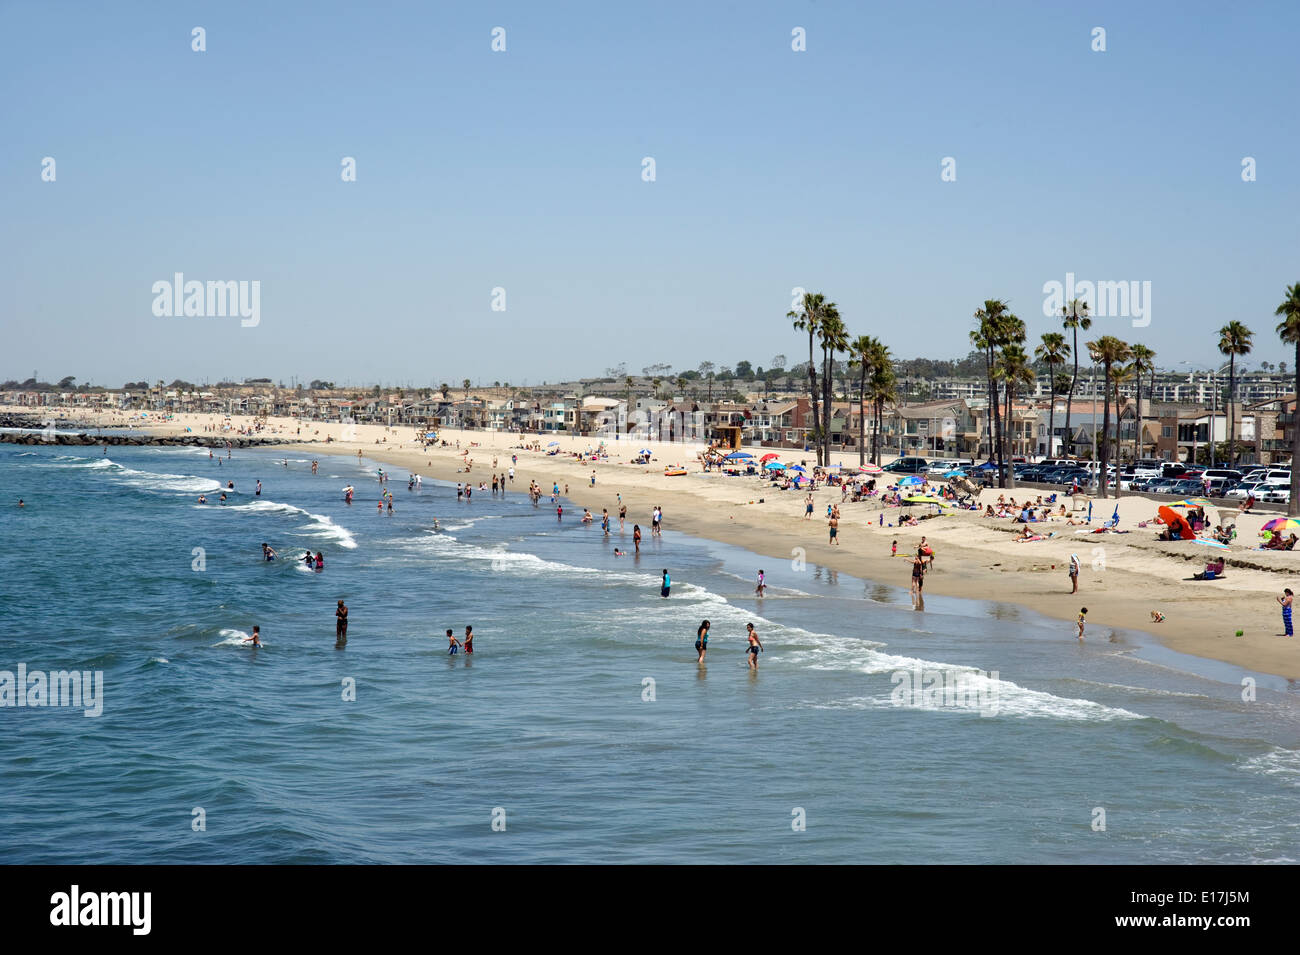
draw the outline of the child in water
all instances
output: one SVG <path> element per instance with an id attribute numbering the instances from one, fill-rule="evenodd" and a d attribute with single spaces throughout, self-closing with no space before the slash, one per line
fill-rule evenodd
<path id="1" fill-rule="evenodd" d="M 458 651 L 460 644 L 451 629 L 447 629 L 446 634 L 449 640 L 449 655 L 455 655 Z"/>
<path id="2" fill-rule="evenodd" d="M 252 631 L 252 635 L 244 640 L 243 643 L 251 643 L 252 646 L 257 647 L 263 646 L 260 640 L 260 628 L 258 625 L 254 625 Z"/>
<path id="3" fill-rule="evenodd" d="M 1086 607 L 1082 607 L 1077 619 L 1078 634 L 1077 634 L 1079 642 L 1083 642 L 1084 638 L 1085 618 L 1088 611 Z"/>
<path id="4" fill-rule="evenodd" d="M 465 635 L 463 645 L 466 654 L 471 654 L 474 652 L 473 647 L 473 642 L 474 636 L 472 630 L 472 626 L 467 625 L 465 629 Z"/>

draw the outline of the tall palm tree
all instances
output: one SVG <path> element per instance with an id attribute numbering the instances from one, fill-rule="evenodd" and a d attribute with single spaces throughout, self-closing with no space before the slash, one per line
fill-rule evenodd
<path id="1" fill-rule="evenodd" d="M 859 373 L 858 403 L 859 431 L 858 435 L 859 455 L 859 466 L 865 464 L 866 447 L 865 436 L 866 404 L 866 379 L 874 373 L 874 359 L 881 344 L 873 335 L 859 335 L 846 346 L 851 358 L 851 363 L 857 366 Z"/>
<path id="2" fill-rule="evenodd" d="M 1087 331 L 1091 326 L 1091 320 L 1088 316 L 1089 306 L 1079 299 L 1073 299 L 1062 309 L 1063 327 L 1073 333 L 1073 346 L 1074 364 L 1067 406 L 1066 421 L 1067 442 L 1072 442 L 1071 419 L 1073 398 L 1077 385 L 1079 371 L 1078 366 L 1078 333 L 1080 329 Z M 1067 457 L 1071 456 L 1072 444 L 1067 446 L 1066 453 Z"/>
<path id="3" fill-rule="evenodd" d="M 880 438 L 883 428 L 883 412 L 886 402 L 897 401 L 897 377 L 888 347 L 877 341 L 873 347 L 870 361 L 872 372 L 869 388 L 873 406 L 873 462 L 879 466 L 881 457 Z"/>
<path id="4" fill-rule="evenodd" d="M 805 293 L 799 309 L 788 312 L 786 317 L 792 320 L 795 330 L 808 331 L 809 351 L 808 371 L 809 379 L 809 388 L 813 425 L 813 435 L 815 439 L 820 427 L 817 381 L 814 351 L 815 339 L 820 329 L 826 304 L 824 295 L 820 293 Z M 822 463 L 821 458 L 820 443 L 817 447 L 818 464 Z"/>
<path id="5" fill-rule="evenodd" d="M 1275 329 L 1282 341 L 1295 345 L 1296 402 L 1292 410 L 1292 449 L 1290 498 L 1288 506 L 1288 515 L 1294 517 L 1300 515 L 1300 281 L 1286 289 L 1284 301 L 1275 309 L 1275 316 L 1282 316 L 1282 320 Z M 1283 370 L 1283 363 L 1279 363 L 1279 370 Z"/>
<path id="6" fill-rule="evenodd" d="M 996 351 L 1003 343 L 1002 318 L 1009 313 L 1006 303 L 1000 300 L 986 300 L 974 314 L 977 324 L 976 329 L 970 333 L 972 344 L 983 351 L 985 355 L 989 405 L 986 420 L 990 427 L 990 459 L 996 457 L 999 466 L 1000 486 L 1006 487 L 1003 465 L 1002 424 L 994 372 Z"/>
<path id="7" fill-rule="evenodd" d="M 1035 379 L 1026 351 L 1019 342 L 1009 341 L 1002 349 L 994 369 L 995 379 L 1002 384 L 1005 394 L 1004 434 L 1014 428 L 1013 404 L 1015 396 L 1021 386 L 1031 387 Z M 1014 468 L 1008 466 L 1006 487 L 1014 488 Z M 1012 442 L 1005 457 L 1009 464 L 1015 453 L 1015 446 Z"/>
<path id="8" fill-rule="evenodd" d="M 1104 401 L 1103 421 L 1100 445 L 1100 460 L 1098 464 L 1098 474 L 1099 496 L 1103 499 L 1107 497 L 1107 477 L 1106 473 L 1109 457 L 1110 383 L 1112 371 L 1116 366 L 1128 361 L 1131 357 L 1131 350 L 1129 345 L 1116 337 L 1108 335 L 1087 343 L 1092 360 L 1102 365 L 1104 372 L 1104 383 L 1103 387 Z"/>
<path id="9" fill-rule="evenodd" d="M 1116 426 L 1114 442 L 1112 451 L 1117 471 L 1116 497 L 1119 497 L 1119 467 L 1122 460 L 1121 445 L 1119 434 L 1119 423 L 1121 400 L 1121 387 L 1134 381 L 1137 377 L 1133 364 L 1129 363 L 1115 366 L 1111 373 L 1111 381 L 1115 400 L 1116 418 Z"/>
<path id="10" fill-rule="evenodd" d="M 1229 423 L 1229 443 L 1230 467 L 1235 468 L 1236 461 L 1235 412 L 1233 405 L 1235 393 L 1235 359 L 1239 356 L 1245 356 L 1251 352 L 1253 332 L 1240 321 L 1233 320 L 1224 325 L 1220 330 L 1219 351 L 1229 357 L 1230 377 L 1228 399 Z"/>
<path id="11" fill-rule="evenodd" d="M 1136 420 L 1137 428 L 1134 449 L 1134 462 L 1142 458 L 1143 433 L 1142 386 L 1142 374 L 1150 372 L 1152 381 L 1151 394 L 1154 390 L 1154 360 L 1156 353 L 1150 348 L 1142 344 L 1134 344 L 1131 349 L 1132 357 L 1132 367 L 1136 380 Z"/>
<path id="12" fill-rule="evenodd" d="M 831 442 L 831 420 L 833 416 L 833 403 L 832 380 L 835 352 L 848 349 L 848 338 L 847 331 L 834 303 L 827 303 L 822 321 L 819 335 L 823 354 L 823 396 L 822 459 L 825 464 L 830 464 Z"/>
<path id="13" fill-rule="evenodd" d="M 1059 332 L 1048 332 L 1041 335 L 1041 344 L 1035 348 L 1035 359 L 1046 365 L 1049 382 L 1049 427 L 1046 457 L 1054 457 L 1054 418 L 1057 371 L 1058 366 L 1063 365 L 1071 354 L 1071 346 L 1066 343 L 1064 335 Z"/>

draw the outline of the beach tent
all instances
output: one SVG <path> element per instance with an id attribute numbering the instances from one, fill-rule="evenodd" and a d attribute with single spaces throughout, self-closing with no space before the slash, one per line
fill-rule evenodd
<path id="1" fill-rule="evenodd" d="M 1194 540 L 1196 536 L 1186 519 L 1168 506 L 1161 506 L 1158 510 L 1159 515 L 1166 523 L 1172 531 L 1176 532 L 1182 540 Z"/>

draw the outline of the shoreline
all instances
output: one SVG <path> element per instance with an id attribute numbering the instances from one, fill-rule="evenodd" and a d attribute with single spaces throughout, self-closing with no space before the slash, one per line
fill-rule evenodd
<path id="1" fill-rule="evenodd" d="M 1156 502 L 1140 497 L 1120 498 L 1121 526 L 1133 531 L 1123 535 L 1083 533 L 1061 521 L 1037 526 L 1049 539 L 1019 545 L 1013 539 L 1020 525 L 967 512 L 943 514 L 913 528 L 879 527 L 881 507 L 873 502 L 843 504 L 839 546 L 829 544 L 824 514 L 828 503 L 841 501 L 838 489 L 817 490 L 813 520 L 803 520 L 804 492 L 780 491 L 753 478 L 699 474 L 694 445 L 618 441 L 610 446 L 612 460 L 593 462 L 510 447 L 524 443 L 557 441 L 560 452 L 582 451 L 599 443 L 599 437 L 441 431 L 451 447 L 420 449 L 409 426 L 391 429 L 378 425 L 352 425 L 344 442 L 341 423 L 308 422 L 300 435 L 292 419 L 273 419 L 263 434 L 307 440 L 261 447 L 283 453 L 363 458 L 383 467 L 455 482 L 467 480 L 456 439 L 471 461 L 473 483 L 491 479 L 493 455 L 498 458 L 497 473 L 507 472 L 512 454 L 520 456 L 510 493 L 523 494 L 534 479 L 547 491 L 556 482 L 575 505 L 617 517 L 617 494 L 628 505 L 628 524 L 640 523 L 648 539 L 651 508 L 663 506 L 665 536 L 678 530 L 778 560 L 801 560 L 866 580 L 907 588 L 910 582 L 909 556 L 924 534 L 937 553 L 933 571 L 926 575 L 925 593 L 1018 605 L 1062 623 L 1062 640 L 1074 640 L 1074 620 L 1081 606 L 1088 606 L 1088 640 L 1107 627 L 1147 633 L 1169 650 L 1288 679 L 1300 679 L 1300 638 L 1281 638 L 1280 611 L 1274 599 L 1300 565 L 1300 554 L 1272 554 L 1233 545 L 1225 578 L 1207 582 L 1188 579 L 1210 558 L 1225 552 L 1190 544 L 1155 542 L 1155 528 L 1138 529 L 1135 522 L 1154 515 Z M 193 415 L 142 426 L 161 433 L 218 424 L 218 416 Z M 1252 541 L 1260 523 L 1274 514 L 1236 517 L 1240 541 Z M 1077 553 L 1082 564 L 1079 594 L 1070 594 L 1067 570 L 1070 553 Z M 642 445 L 656 452 L 652 463 L 645 467 L 624 463 Z M 981 503 L 1037 492 L 991 490 L 982 493 Z M 662 475 L 666 464 L 683 464 L 692 472 L 683 478 Z M 807 458 L 812 454 L 777 449 L 785 461 Z M 899 508 L 884 508 L 885 525 L 898 519 Z M 1112 498 L 1093 504 L 1109 513 L 1117 504 Z M 898 539 L 899 557 L 889 556 L 892 540 Z M 856 464 L 857 452 L 834 457 Z M 1151 619 L 1153 609 L 1165 614 L 1162 624 Z M 368 499 L 361 484 L 357 500 Z"/>

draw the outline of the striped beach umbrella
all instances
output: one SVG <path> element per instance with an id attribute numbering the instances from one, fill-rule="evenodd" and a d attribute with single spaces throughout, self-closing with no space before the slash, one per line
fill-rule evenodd
<path id="1" fill-rule="evenodd" d="M 1288 531 L 1300 529 L 1300 521 L 1293 518 L 1275 518 L 1263 524 L 1260 530 L 1277 531 Z"/>

